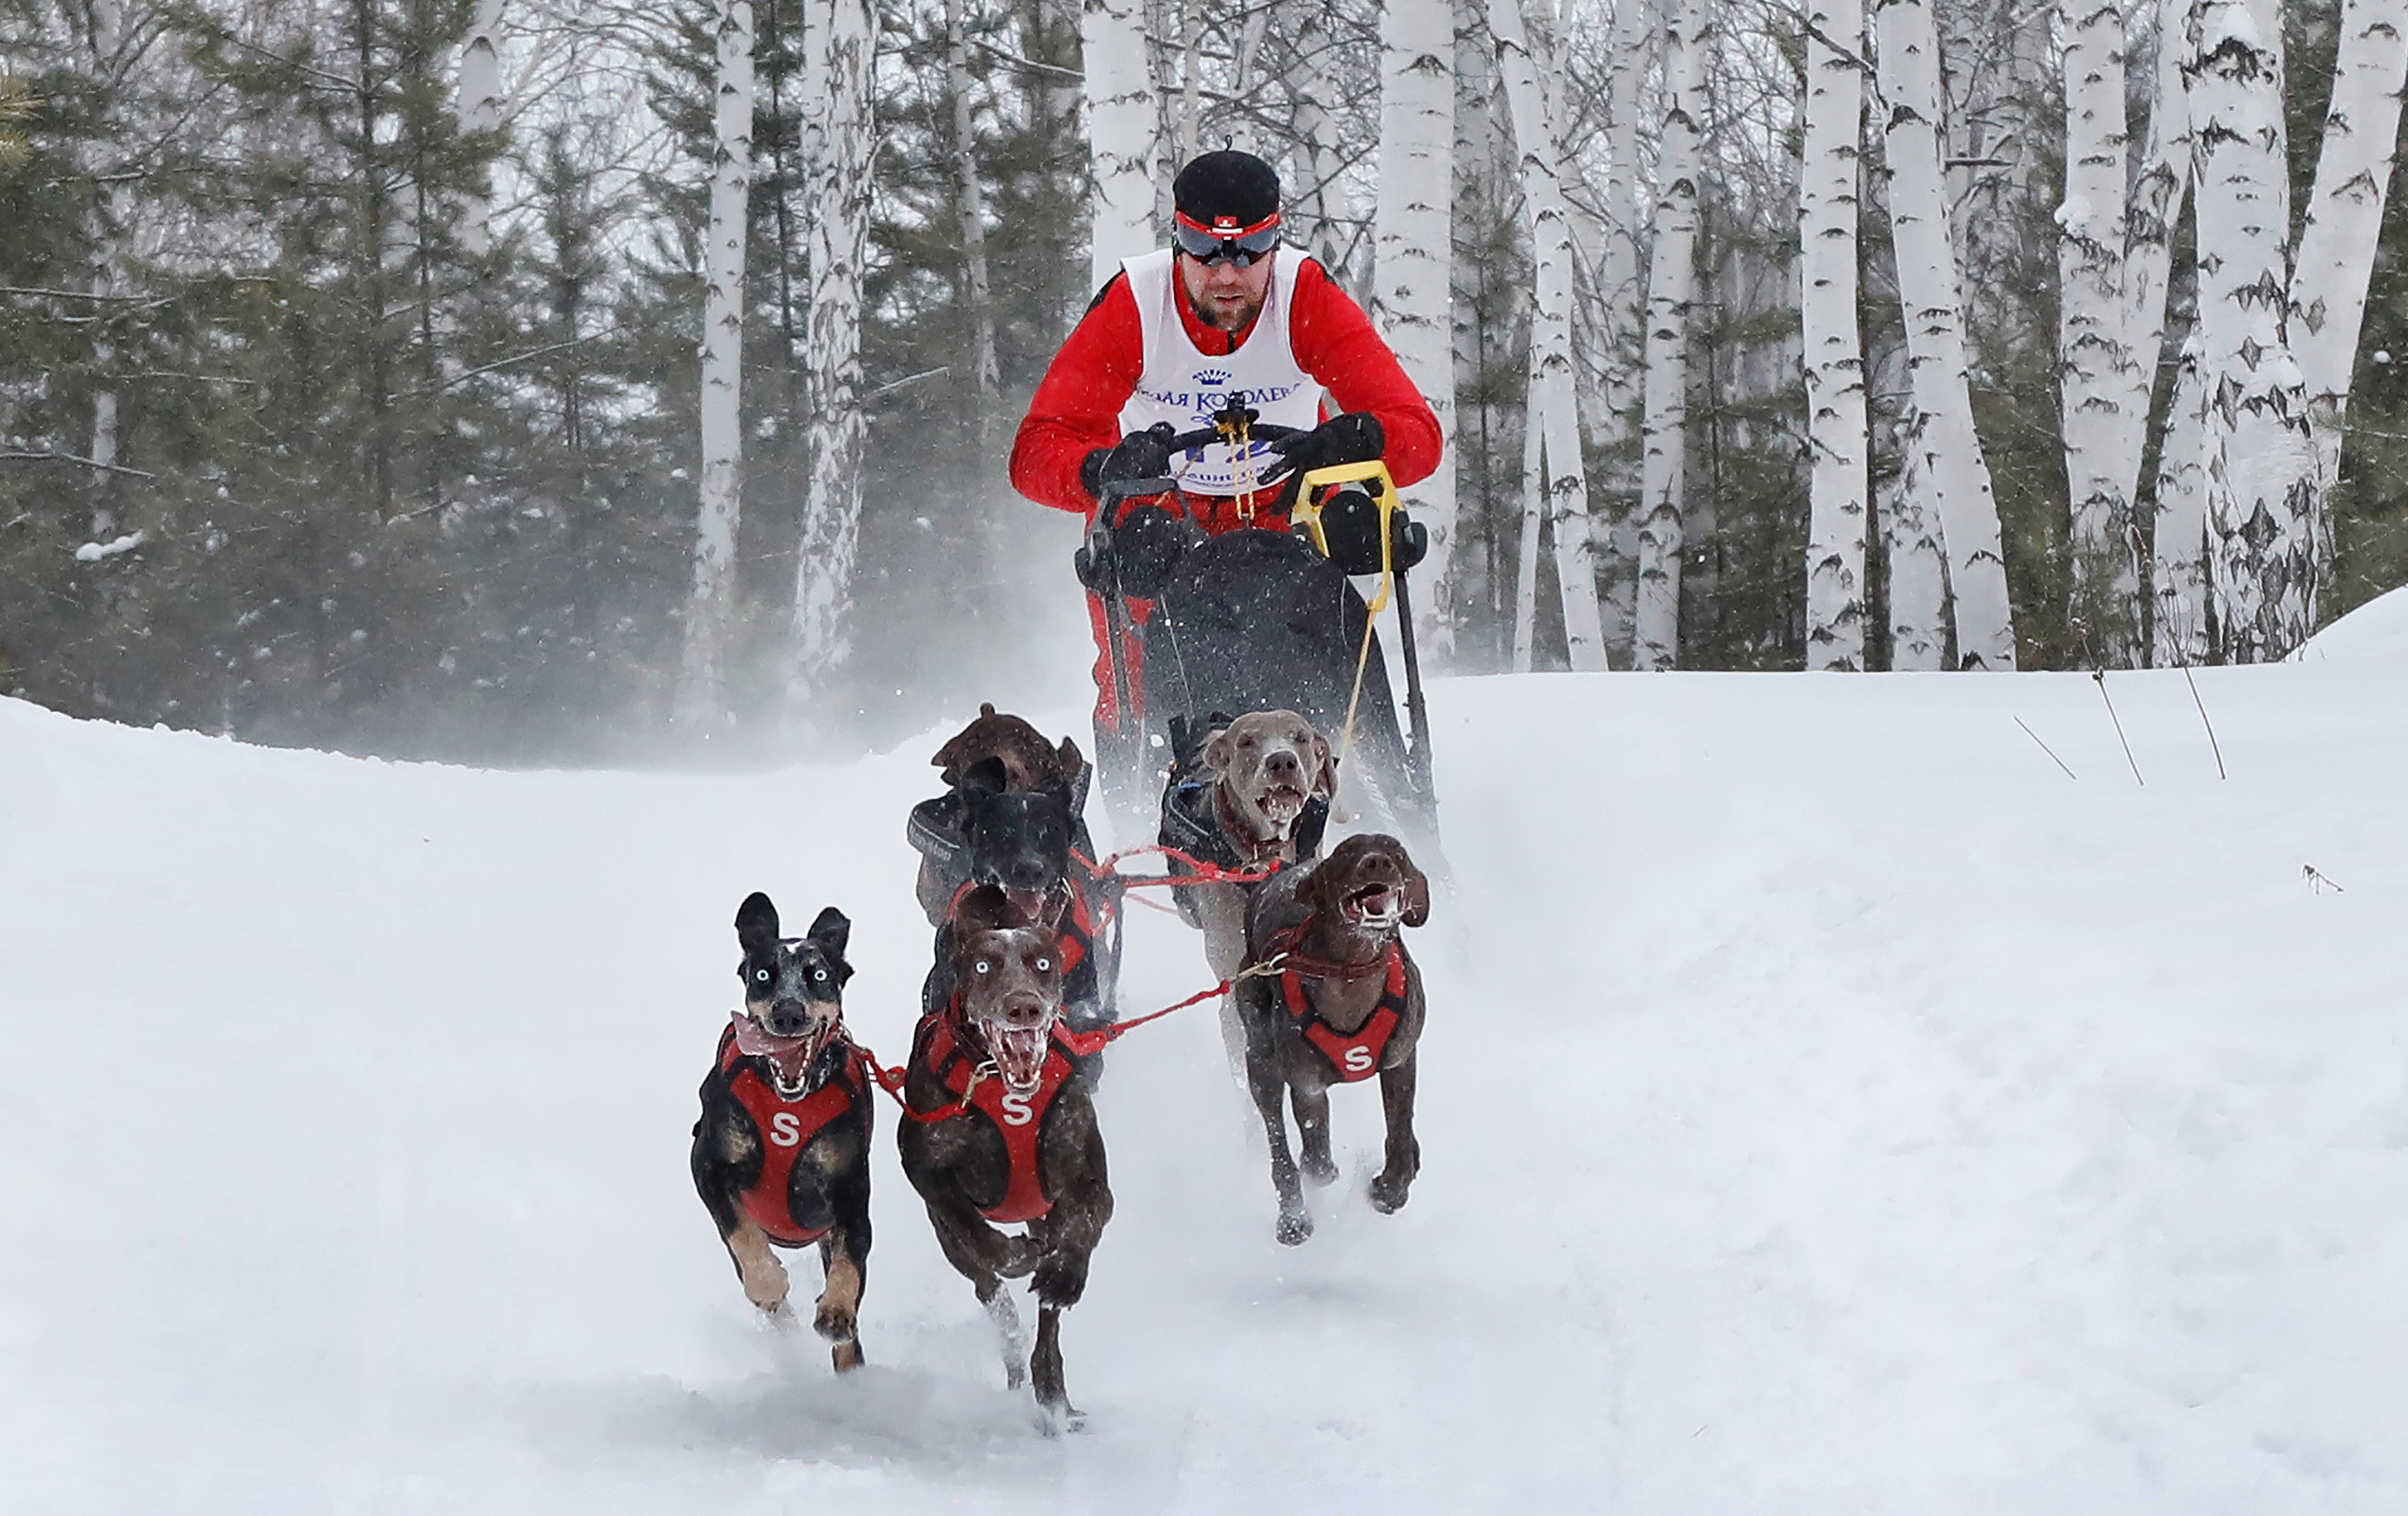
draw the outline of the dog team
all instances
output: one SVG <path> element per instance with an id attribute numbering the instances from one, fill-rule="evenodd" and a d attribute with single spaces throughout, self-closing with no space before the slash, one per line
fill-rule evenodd
<path id="1" fill-rule="evenodd" d="M 869 1153 L 877 1093 L 897 1096 L 899 1157 L 948 1261 L 967 1279 L 997 1329 L 1010 1386 L 1031 1385 L 1047 1432 L 1081 1424 L 1064 1386 L 1060 1318 L 1084 1293 L 1091 1255 L 1113 1212 L 1104 1138 L 1093 1099 L 1106 1043 L 1149 1018 L 1120 1023 L 1116 1004 L 1122 891 L 1149 881 L 1098 863 L 1082 817 L 1089 769 L 1070 738 L 1053 745 L 1025 721 L 988 707 L 933 757 L 948 789 L 911 810 L 907 834 L 923 857 L 916 894 L 937 936 L 908 1060 L 886 1069 L 850 1037 L 841 1014 L 850 921 L 831 905 L 797 937 L 782 937 L 777 907 L 760 892 L 746 897 L 735 917 L 745 1000 L 721 1038 L 693 1135 L 692 1173 L 750 1301 L 780 1322 L 788 1320 L 789 1277 L 777 1251 L 818 1245 L 825 1279 L 812 1319 L 840 1372 L 862 1365 L 858 1318 L 871 1241 Z M 1225 1035 L 1268 1131 L 1280 1242 L 1301 1244 L 1313 1229 L 1302 1182 L 1332 1183 L 1328 1088 L 1378 1078 L 1386 1126 L 1384 1162 L 1368 1194 L 1383 1213 L 1403 1206 L 1420 1163 L 1412 1120 L 1425 994 L 1399 931 L 1427 919 L 1428 881 L 1393 837 L 1357 834 L 1321 852 L 1338 778 L 1330 744 L 1303 717 L 1280 709 L 1175 728 L 1159 844 L 1181 916 L 1201 930 Z M 1031 1346 L 1005 1281 L 1029 1278 L 1039 1307 Z M 1288 1108 L 1302 1138 L 1300 1156 L 1290 1149 Z"/>

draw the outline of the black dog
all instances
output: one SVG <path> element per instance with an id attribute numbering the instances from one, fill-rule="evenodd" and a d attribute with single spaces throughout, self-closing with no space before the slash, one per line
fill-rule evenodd
<path id="1" fill-rule="evenodd" d="M 981 885 L 997 888 L 1035 927 L 1058 937 L 1063 965 L 1065 1014 L 1073 1030 L 1088 1031 L 1114 1020 L 1119 951 L 1116 935 L 1101 929 L 1117 916 L 1109 880 L 1098 880 L 1072 856 L 1083 831 L 1069 787 L 1057 783 L 1035 790 L 1012 790 L 1005 763 L 990 756 L 968 766 L 957 788 L 960 884 L 941 913 L 935 961 L 924 987 L 923 1015 L 948 1004 L 954 991 L 946 931 L 964 896 Z"/>
<path id="2" fill-rule="evenodd" d="M 1251 964 L 1281 964 L 1281 971 L 1241 980 L 1237 999 L 1245 1033 L 1248 1080 L 1268 1136 L 1272 1174 L 1280 1203 L 1277 1239 L 1291 1246 L 1312 1233 L 1282 1109 L 1283 1093 L 1292 1102 L 1302 1138 L 1302 1173 L 1324 1185 L 1338 1177 L 1330 1152 L 1328 1087 L 1378 1076 L 1386 1123 L 1385 1165 L 1369 1185 L 1371 1204 L 1384 1214 L 1403 1207 L 1421 1159 L 1412 1128 L 1417 1044 L 1426 1015 L 1421 975 L 1403 948 L 1398 928 L 1424 924 L 1429 909 L 1428 881 L 1394 837 L 1373 834 L 1349 837 L 1309 870 L 1283 871 L 1260 888 L 1248 929 Z"/>
<path id="3" fill-rule="evenodd" d="M 1104 1146 L 1086 1089 L 1075 1075 L 1060 1014 L 1064 979 L 1059 942 L 1054 933 L 1032 922 L 999 888 L 982 885 L 960 900 L 942 935 L 957 993 L 921 1022 L 916 1031 L 904 1090 L 911 1112 L 897 1128 L 903 1167 L 927 1209 L 944 1255 L 970 1282 L 1002 1336 L 1007 1379 L 1016 1390 L 1032 1377 L 1048 1432 L 1080 1423 L 1066 1394 L 1059 1341 L 1060 1315 L 1083 1294 L 1091 1254 L 1113 1211 Z M 1040 1308 L 1037 1340 L 1024 1371 L 1019 1317 L 1000 1281 L 1029 1275 Z M 1026 1223 L 1025 1236 L 1007 1235 L 995 1223 Z"/>
<path id="4" fill-rule="evenodd" d="M 814 1326 L 833 1346 L 834 1366 L 839 1372 L 861 1366 L 857 1315 L 871 1242 L 869 1202 L 870 1081 L 842 1023 L 840 991 L 853 971 L 843 959 L 850 922 L 833 907 L 824 909 L 802 939 L 780 939 L 778 912 L 767 895 L 755 892 L 743 902 L 734 921 L 744 956 L 738 972 L 745 986 L 745 1008 L 722 1037 L 715 1067 L 699 1089 L 703 1113 L 694 1128 L 692 1173 L 752 1303 L 781 1323 L 789 1320 L 787 1271 L 772 1249 L 819 1245 L 826 1283 L 816 1308 Z"/>

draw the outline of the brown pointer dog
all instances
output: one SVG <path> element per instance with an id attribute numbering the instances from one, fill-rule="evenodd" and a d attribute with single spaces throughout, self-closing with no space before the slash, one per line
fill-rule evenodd
<path id="1" fill-rule="evenodd" d="M 1426 1017 L 1422 979 L 1401 942 L 1399 927 L 1423 925 L 1429 910 L 1428 882 L 1395 837 L 1372 834 L 1350 837 L 1310 870 L 1283 871 L 1263 886 L 1255 899 L 1250 928 L 1251 959 L 1260 965 L 1285 954 L 1286 968 L 1240 981 L 1237 997 L 1246 1034 L 1248 1081 L 1266 1126 L 1280 1211 L 1275 1236 L 1283 1244 L 1300 1244 L 1312 1231 L 1282 1109 L 1283 1093 L 1291 1099 L 1302 1136 L 1302 1174 L 1324 1185 L 1338 1177 L 1330 1153 L 1327 1089 L 1333 1084 L 1379 1077 L 1386 1124 L 1385 1165 L 1369 1184 L 1369 1200 L 1384 1214 L 1403 1207 L 1420 1162 L 1412 1126 L 1417 1042 Z"/>
<path id="2" fill-rule="evenodd" d="M 1061 1017 L 1064 980 L 1059 940 L 1033 924 L 1000 889 L 984 884 L 967 892 L 939 937 L 939 948 L 950 959 L 951 997 L 921 1019 L 907 1068 L 905 1100 L 924 1120 L 904 1119 L 897 1131 L 903 1167 L 925 1204 L 944 1255 L 969 1281 L 1001 1335 L 1008 1380 L 1015 1390 L 1033 1379 L 1043 1428 L 1050 1433 L 1082 1423 L 1067 1397 L 1059 1341 L 1060 1316 L 1083 1294 L 1092 1252 L 1112 1213 L 1104 1147 L 1087 1089 L 1074 1075 Z M 1030 1274 L 1040 1309 L 1037 1338 L 1024 1372 L 1019 1315 L 1000 1281 Z M 1026 1223 L 1025 1236 L 1008 1235 L 995 1223 Z"/>
<path id="3" fill-rule="evenodd" d="M 1004 792 L 1021 794 L 1053 792 L 1068 795 L 1074 819 L 1082 808 L 1087 765 L 1074 740 L 1066 737 L 1056 748 L 1029 722 L 1015 715 L 997 712 L 992 703 L 982 703 L 980 716 L 942 745 L 931 759 L 950 793 L 922 804 L 913 811 L 909 837 L 924 856 L 915 892 L 931 926 L 941 925 L 947 908 L 971 872 L 962 849 L 961 789 L 973 767 L 990 757 L 1002 764 Z M 1082 820 L 1077 820 L 1073 844 L 1091 859 L 1096 856 Z"/>
<path id="4" fill-rule="evenodd" d="M 737 972 L 745 986 L 745 1008 L 723 1035 L 713 1070 L 701 1086 L 702 1113 L 694 1129 L 691 1166 L 696 1188 L 716 1224 L 749 1299 L 776 1322 L 789 1322 L 787 1272 L 772 1249 L 819 1245 L 826 1280 L 813 1325 L 830 1342 L 838 1372 L 861 1366 L 857 1315 L 870 1244 L 868 1151 L 872 1126 L 870 1084 L 843 1024 L 839 993 L 853 971 L 843 957 L 851 923 L 834 907 L 824 908 L 802 939 L 780 939 L 778 912 L 767 895 L 755 892 L 743 902 L 734 922 L 744 955 Z"/>

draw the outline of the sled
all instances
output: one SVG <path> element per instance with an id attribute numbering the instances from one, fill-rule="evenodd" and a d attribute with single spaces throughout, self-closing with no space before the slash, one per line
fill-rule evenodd
<path id="1" fill-rule="evenodd" d="M 1149 808 L 1185 754 L 1177 741 L 1209 730 L 1211 719 L 1257 709 L 1292 708 L 1312 722 L 1340 754 L 1341 802 L 1366 826 L 1396 833 L 1412 846 L 1436 853 L 1438 832 L 1426 712 L 1422 694 L 1406 572 L 1393 565 L 1398 494 L 1383 462 L 1312 469 L 1302 479 L 1289 530 L 1242 529 L 1196 542 L 1182 555 L 1139 631 L 1144 651 L 1138 678 L 1122 664 L 1117 638 L 1111 650 L 1111 677 L 1139 721 L 1115 743 L 1098 746 L 1108 795 L 1143 797 Z M 1315 492 L 1332 484 L 1363 488 L 1380 510 L 1383 561 L 1369 599 L 1328 557 Z M 1108 487 L 1089 544 L 1087 561 L 1110 563 L 1108 521 L 1120 499 L 1171 491 L 1176 482 L 1166 478 Z M 1375 621 L 1393 606 L 1408 696 L 1400 722 Z M 1171 438 L 1174 454 L 1226 438 L 1217 427 Z M 1107 593 L 1107 615 L 1115 630 L 1130 624 L 1117 593 Z M 1245 430 L 1245 439 L 1269 440 L 1289 430 L 1260 424 Z M 1132 806 L 1128 820 L 1151 820 Z"/>

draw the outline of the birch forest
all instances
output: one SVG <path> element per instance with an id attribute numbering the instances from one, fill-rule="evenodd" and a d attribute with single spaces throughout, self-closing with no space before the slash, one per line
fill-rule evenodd
<path id="1" fill-rule="evenodd" d="M 1439 669 L 2018 670 L 2270 662 L 2408 571 L 2408 275 L 2389 190 L 2408 57 L 2408 0 L 0 0 L 0 689 L 71 713 L 367 752 L 521 763 L 793 750 L 836 730 L 911 732 L 979 697 L 1035 607 L 1075 604 L 1070 522 L 1010 493 L 1003 459 L 1034 382 L 1119 259 L 1162 245 L 1177 164 L 1228 143 L 1270 159 L 1286 187 L 1287 234 L 1369 309 L 1449 431 L 1448 465 L 1407 498 L 1433 542 L 1414 586 L 1424 657 Z"/>

